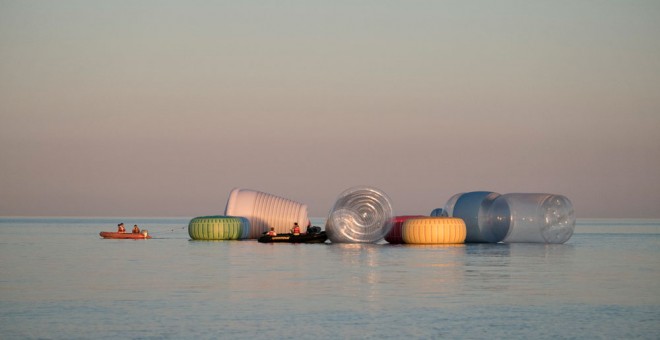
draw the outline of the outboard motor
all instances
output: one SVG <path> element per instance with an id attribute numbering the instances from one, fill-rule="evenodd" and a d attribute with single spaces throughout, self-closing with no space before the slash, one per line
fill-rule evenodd
<path id="1" fill-rule="evenodd" d="M 308 226 L 307 229 L 307 233 L 310 234 L 317 234 L 321 232 L 321 227 L 317 226 Z"/>

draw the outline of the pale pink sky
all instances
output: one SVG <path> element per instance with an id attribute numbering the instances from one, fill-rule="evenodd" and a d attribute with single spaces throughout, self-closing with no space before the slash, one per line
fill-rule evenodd
<path id="1" fill-rule="evenodd" d="M 354 185 L 377 186 L 391 197 L 396 214 L 428 214 L 457 192 L 488 190 L 499 192 L 545 192 L 565 195 L 573 202 L 578 217 L 660 217 L 660 3 L 653 1 L 400 1 L 265 2 L 73 1 L 42 2 L 0 1 L 0 216 L 194 216 L 223 213 L 228 194 L 235 187 L 260 190 L 309 204 L 311 216 L 325 217 L 340 192 Z"/>

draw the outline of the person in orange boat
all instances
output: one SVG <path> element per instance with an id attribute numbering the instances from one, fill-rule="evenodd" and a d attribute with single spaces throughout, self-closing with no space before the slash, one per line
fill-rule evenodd
<path id="1" fill-rule="evenodd" d="M 278 234 L 275 231 L 274 227 L 271 227 L 269 231 L 267 233 L 268 236 L 275 236 Z"/>
<path id="2" fill-rule="evenodd" d="M 132 232 L 132 233 L 137 234 L 141 233 L 140 232 L 140 230 L 137 225 L 134 225 Z"/>
<path id="3" fill-rule="evenodd" d="M 124 223 L 119 223 L 118 226 L 118 232 L 125 232 Z"/>
<path id="4" fill-rule="evenodd" d="M 297 222 L 296 223 L 295 221 L 294 226 L 291 230 L 291 231 L 293 234 L 294 235 L 300 235 L 300 228 Z"/>

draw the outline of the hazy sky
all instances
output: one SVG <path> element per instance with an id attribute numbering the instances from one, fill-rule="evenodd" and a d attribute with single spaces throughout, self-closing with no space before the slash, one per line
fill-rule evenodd
<path id="1" fill-rule="evenodd" d="M 660 217 L 660 1 L 110 1 L 0 1 L 0 215 L 85 216 L 196 216 L 222 213 L 232 187 L 260 190 L 309 204 L 311 216 L 325 217 L 340 192 L 355 185 L 373 185 L 390 195 L 396 214 L 428 214 L 457 192 L 476 191 L 562 193 L 573 202 L 578 217 Z"/>

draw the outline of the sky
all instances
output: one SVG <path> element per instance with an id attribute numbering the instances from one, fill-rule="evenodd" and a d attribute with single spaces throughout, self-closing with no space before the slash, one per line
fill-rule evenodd
<path id="1" fill-rule="evenodd" d="M 0 1 L 0 216 L 99 216 L 186 217 L 223 214 L 230 191 L 235 187 L 262 191 L 307 204 L 311 216 L 325 218 L 340 193 L 353 186 L 374 186 L 389 195 L 396 215 L 428 214 L 456 193 L 483 190 L 501 193 L 532 192 L 560 194 L 570 198 L 578 218 L 660 218 L 660 2 L 656 1 L 168 1 Z"/>

